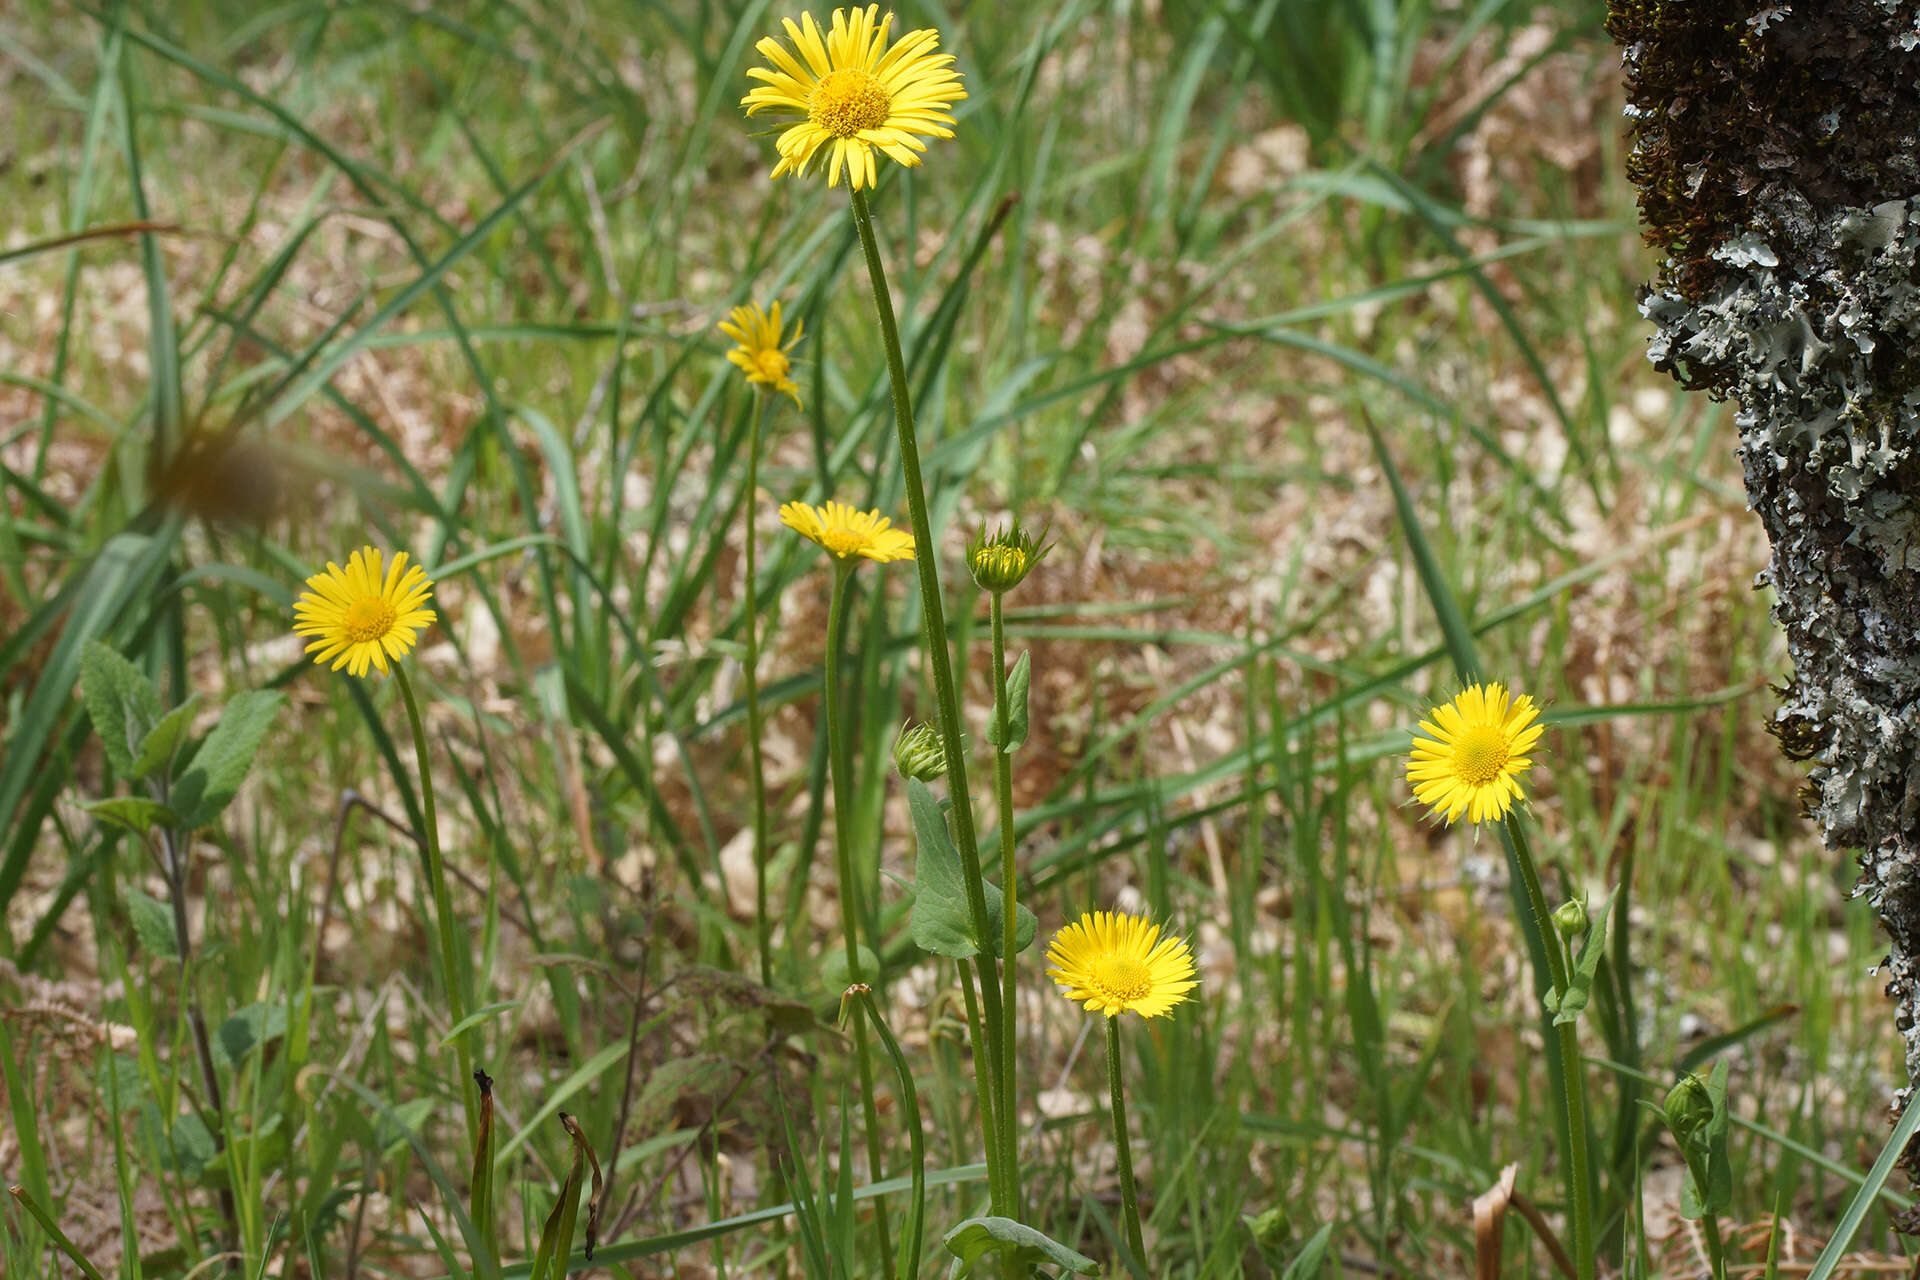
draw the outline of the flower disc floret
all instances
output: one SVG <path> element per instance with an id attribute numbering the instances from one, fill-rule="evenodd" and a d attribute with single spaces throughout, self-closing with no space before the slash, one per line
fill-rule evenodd
<path id="1" fill-rule="evenodd" d="M 1543 727 L 1537 722 L 1539 711 L 1530 696 L 1512 697 L 1501 684 L 1471 685 L 1450 702 L 1436 707 L 1414 737 L 1406 772 L 1416 799 L 1449 824 L 1463 817 L 1474 824 L 1502 819 L 1525 796 L 1519 780 L 1532 766 L 1531 752 L 1538 743 Z"/>
<path id="2" fill-rule="evenodd" d="M 370 668 L 385 676 L 390 663 L 413 649 L 419 633 L 436 621 L 436 613 L 428 607 L 433 584 L 418 565 L 409 566 L 406 552 L 396 552 L 390 565 L 383 565 L 383 553 L 369 545 L 352 554 L 345 569 L 329 561 L 325 571 L 309 578 L 295 605 L 295 633 L 308 638 L 307 650 L 316 662 L 363 677 Z"/>
<path id="3" fill-rule="evenodd" d="M 788 42 L 763 37 L 755 47 L 770 66 L 750 68 L 747 74 L 760 82 L 741 101 L 749 116 L 765 111 L 794 121 L 776 139 L 779 158 L 771 176 L 793 173 L 803 177 L 823 153 L 829 188 L 837 185 L 843 170 L 855 191 L 876 185 L 876 151 L 907 167 L 918 166 L 928 137 L 952 138 L 952 104 L 966 97 L 952 56 L 935 53 L 941 36 L 934 28 L 917 29 L 890 43 L 893 16 L 873 6 L 833 10 L 825 33 L 810 13 L 782 21 Z"/>
<path id="4" fill-rule="evenodd" d="M 876 511 L 862 512 L 843 502 L 832 501 L 817 507 L 800 501 L 791 501 L 780 506 L 779 513 L 783 523 L 824 548 L 841 561 L 861 557 L 882 563 L 913 558 L 915 548 L 912 534 L 892 528 L 890 520 Z"/>
<path id="5" fill-rule="evenodd" d="M 1182 937 L 1161 935 L 1160 927 L 1141 917 L 1111 912 L 1092 912 L 1060 929 L 1048 947 L 1049 974 L 1067 998 L 1110 1018 L 1131 1011 L 1147 1018 L 1165 1015 L 1197 985 L 1191 949 Z"/>

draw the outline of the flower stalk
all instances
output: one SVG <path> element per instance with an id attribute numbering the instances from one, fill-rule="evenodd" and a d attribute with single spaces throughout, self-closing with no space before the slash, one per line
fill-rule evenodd
<path id="1" fill-rule="evenodd" d="M 939 713 L 938 725 L 946 748 L 953 828 L 962 863 L 964 887 L 974 934 L 982 940 L 992 936 L 970 799 L 953 670 L 906 368 L 887 280 L 864 190 L 850 186 L 850 204 L 864 254 L 888 367 L 911 530 L 919 554 L 915 556 L 922 608 L 923 643 Z M 996 963 L 985 947 L 973 959 L 980 989 L 985 1043 L 974 1039 L 975 1062 L 985 1062 L 994 1082 L 976 1072 L 976 1088 L 984 1114 L 992 1105 L 990 1094 L 996 1091 L 1002 1111 L 1014 1110 L 1009 1081 L 1001 1076 L 1002 997 Z M 1005 1165 L 1002 1143 L 988 1143 L 989 1163 Z M 996 1177 L 1002 1195 L 995 1212 L 1011 1213 L 1005 1198 L 1008 1179 Z M 1000 1119 L 1002 1134 L 1008 1121 Z"/>
<path id="2" fill-rule="evenodd" d="M 1144 1267 L 1146 1258 L 1130 1146 L 1121 1076 L 1121 1054 L 1117 1014 L 1106 1016 L 1106 1051 L 1111 1109 L 1123 1214 L 1128 1245 L 1136 1260 Z"/>
<path id="3" fill-rule="evenodd" d="M 752 813 L 756 939 L 761 985 L 772 985 L 771 933 L 767 886 L 768 827 L 763 748 L 764 725 L 758 680 L 759 657 L 756 534 L 758 499 L 757 478 L 763 421 L 768 393 L 756 390 L 747 455 L 744 548 L 745 627 L 744 688 L 748 722 L 749 773 Z"/>
<path id="4" fill-rule="evenodd" d="M 458 964 L 454 941 L 452 911 L 438 834 L 435 793 L 423 724 L 411 683 L 403 666 L 395 662 L 392 667 L 408 713 L 422 793 L 424 831 L 420 845 L 425 876 L 433 901 L 443 979 L 448 996 L 450 1021 L 455 1027 L 465 1023 L 469 1002 L 465 997 L 465 974 Z M 459 1084 L 470 1146 L 478 1135 L 478 1110 L 472 1087 L 471 1040 L 474 1028 L 466 1027 L 454 1038 Z"/>
<path id="5" fill-rule="evenodd" d="M 853 865 L 850 830 L 853 808 L 850 743 L 846 731 L 839 675 L 845 619 L 849 604 L 848 585 L 857 561 L 835 557 L 824 673 L 824 704 L 828 737 L 828 759 L 834 803 L 834 839 L 848 980 L 849 984 L 868 984 L 878 976 L 867 974 L 860 955 L 856 922 L 864 918 L 861 896 Z M 854 1038 L 864 1117 L 869 1179 L 879 1181 L 882 1176 L 882 1150 L 866 1019 L 855 1017 Z M 888 1244 L 890 1234 L 886 1204 L 881 1200 L 875 1204 L 886 1280 L 893 1280 L 893 1263 Z"/>
<path id="6" fill-rule="evenodd" d="M 1002 591 L 991 594 L 990 620 L 995 699 L 996 744 L 993 761 L 1000 844 L 1000 870 L 1003 891 L 1002 996 L 1001 1058 L 999 1076 L 1003 1098 L 1017 1096 L 1016 1020 L 1017 1016 L 1016 967 L 1014 961 L 1017 949 L 1017 907 L 1010 735 L 1011 712 L 1006 663 L 1003 599 Z M 1010 1185 L 1010 1216 L 1019 1217 L 1019 1150 L 1015 1108 L 1005 1106 L 999 1116 L 999 1140 Z"/>

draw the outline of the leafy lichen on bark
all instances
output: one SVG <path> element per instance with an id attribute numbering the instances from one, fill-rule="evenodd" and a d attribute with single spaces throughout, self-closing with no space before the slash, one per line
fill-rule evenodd
<path id="1" fill-rule="evenodd" d="M 1735 399 L 1746 490 L 1773 548 L 1763 581 L 1772 585 L 1795 669 L 1773 726 L 1788 754 L 1813 760 L 1805 801 L 1830 850 L 1857 850 L 1865 893 L 1889 934 L 1888 992 L 1895 999 L 1910 1081 L 1920 1081 L 1920 0 L 1797 0 L 1793 3 L 1610 0 L 1609 29 L 1624 51 L 1633 149 L 1628 172 L 1640 189 L 1647 239 L 1663 251 L 1659 278 L 1643 292 L 1642 311 L 1656 325 L 1649 356 L 1683 385 Z"/>

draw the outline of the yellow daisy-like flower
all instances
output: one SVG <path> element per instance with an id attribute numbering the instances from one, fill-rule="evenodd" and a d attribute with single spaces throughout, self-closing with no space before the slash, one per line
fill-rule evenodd
<path id="1" fill-rule="evenodd" d="M 1501 684 L 1470 685 L 1450 702 L 1439 706 L 1418 727 L 1429 737 L 1414 736 L 1406 773 L 1416 799 L 1449 824 L 1464 814 L 1469 822 L 1478 823 L 1504 818 L 1515 802 L 1525 797 L 1518 778 L 1533 766 L 1528 754 L 1539 741 L 1543 726 L 1536 723 L 1539 711 L 1530 696 L 1512 697 Z"/>
<path id="2" fill-rule="evenodd" d="M 788 353 L 802 338 L 803 323 L 797 323 L 790 338 L 782 344 L 782 303 L 774 301 L 769 312 L 754 303 L 733 308 L 728 319 L 717 324 L 720 330 L 739 345 L 726 353 L 728 360 L 743 370 L 750 383 L 766 386 L 789 395 L 797 408 L 801 404 L 797 385 L 790 377 L 791 362 Z"/>
<path id="3" fill-rule="evenodd" d="M 365 676 L 370 666 L 385 676 L 390 658 L 396 660 L 412 649 L 420 632 L 437 620 L 434 610 L 425 607 L 431 598 L 432 583 L 417 564 L 409 567 L 407 553 L 398 551 L 383 572 L 383 553 L 370 546 L 353 553 L 345 570 L 330 561 L 325 571 L 310 577 L 295 606 L 296 633 L 310 638 L 307 648 L 319 665 L 331 662 L 333 671 L 345 668 L 354 676 Z"/>
<path id="4" fill-rule="evenodd" d="M 882 563 L 913 558 L 914 538 L 906 531 L 892 528 L 890 520 L 877 511 L 861 512 L 846 503 L 831 501 L 820 507 L 797 501 L 791 501 L 778 508 L 783 523 L 826 549 L 842 562 L 858 555 Z"/>
<path id="5" fill-rule="evenodd" d="M 792 172 L 801 177 L 824 147 L 829 188 L 836 185 L 843 166 L 854 191 L 876 185 L 875 150 L 908 167 L 919 165 L 925 137 L 952 138 L 951 104 L 966 97 L 951 55 L 935 54 L 940 32 L 931 28 L 913 30 L 889 46 L 893 14 L 880 19 L 878 4 L 859 9 L 834 9 L 824 36 L 812 15 L 803 12 L 799 23 L 782 19 L 791 50 L 772 37 L 762 38 L 755 47 L 772 66 L 749 68 L 747 75 L 762 82 L 741 99 L 749 117 L 763 110 L 801 118 L 782 133 L 776 143 L 780 158 L 771 176 Z"/>
<path id="6" fill-rule="evenodd" d="M 1161 937 L 1161 929 L 1145 919 L 1123 913 L 1093 912 L 1061 928 L 1048 946 L 1048 973 L 1068 999 L 1084 1003 L 1088 1011 L 1101 1012 L 1110 1018 L 1128 1010 L 1149 1018 L 1163 1015 L 1186 998 L 1186 993 L 1197 985 L 1192 954 L 1187 941 L 1175 936 Z"/>

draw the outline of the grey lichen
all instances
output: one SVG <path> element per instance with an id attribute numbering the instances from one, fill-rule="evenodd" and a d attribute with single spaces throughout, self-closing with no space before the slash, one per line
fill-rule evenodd
<path id="1" fill-rule="evenodd" d="M 1833 0 L 1818 4 L 1687 4 L 1674 0 L 1614 0 L 1609 25 L 1625 51 L 1635 148 L 1628 170 L 1640 186 L 1649 239 L 1665 250 L 1660 279 L 1644 293 L 1642 312 L 1656 327 L 1649 355 L 1683 384 L 1734 398 L 1747 494 L 1772 543 L 1766 571 L 1795 669 L 1773 724 L 1788 754 L 1813 761 L 1804 800 L 1829 849 L 1858 853 L 1860 885 L 1890 936 L 1887 976 L 1911 1081 L 1920 1081 L 1920 4 L 1913 0 Z"/>

